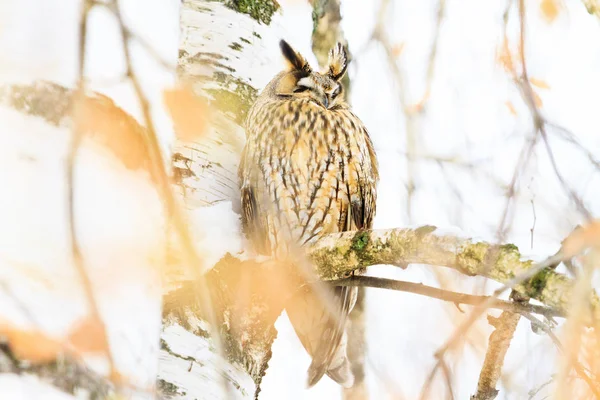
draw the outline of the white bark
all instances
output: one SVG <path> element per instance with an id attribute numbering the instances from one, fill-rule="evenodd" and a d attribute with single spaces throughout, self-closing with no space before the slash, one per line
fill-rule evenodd
<path id="1" fill-rule="evenodd" d="M 69 240 L 66 176 L 66 160 L 71 138 L 70 120 L 61 106 L 68 103 L 70 92 L 56 85 L 40 83 L 32 87 L 26 86 L 2 89 L 0 113 L 3 128 L 0 132 L 0 184 L 2 191 L 0 198 L 0 280 L 1 336 L 12 330 L 34 332 L 63 343 L 91 317 L 87 298 L 73 261 Z M 82 253 L 84 268 L 92 283 L 94 298 L 105 326 L 116 370 L 143 398 L 155 382 L 160 326 L 160 264 L 164 257 L 164 224 L 160 198 L 145 172 L 127 169 L 115 155 L 96 140 L 88 137 L 83 142 L 75 162 L 74 197 L 76 232 Z M 83 359 L 99 374 L 108 374 L 108 362 L 102 351 L 83 351 Z M 94 344 L 99 344 L 94 328 L 81 331 Z M 34 356 L 41 353 L 34 345 L 38 340 L 30 340 Z"/>
<path id="2" fill-rule="evenodd" d="M 177 141 L 173 149 L 174 177 L 185 204 L 194 217 L 192 229 L 199 239 L 199 251 L 204 263 L 203 268 L 211 268 L 224 254 L 240 252 L 242 240 L 239 225 L 239 192 L 237 180 L 237 167 L 245 139 L 243 120 L 259 89 L 280 69 L 270 54 L 277 54 L 280 27 L 276 24 L 270 25 L 262 23 L 219 2 L 185 0 L 181 10 L 181 40 L 179 66 L 179 78 L 192 86 L 196 94 L 208 98 L 215 108 L 208 130 L 201 139 L 192 143 Z M 251 375 L 259 382 L 264 371 L 260 371 L 260 360 L 266 355 L 260 350 L 257 357 L 239 358 L 232 364 L 225 361 L 209 347 L 210 339 L 206 338 L 207 326 L 197 330 L 199 324 L 206 324 L 197 318 L 195 310 L 184 304 L 176 317 L 166 315 L 158 378 L 167 383 L 175 398 L 187 399 L 202 398 L 224 399 L 226 389 L 230 398 L 255 397 L 256 387 Z M 193 278 L 184 272 L 183 266 L 170 265 L 170 286 L 177 289 L 178 283 Z M 189 372 L 190 357 L 194 358 L 193 367 Z M 234 351 L 230 356 L 234 358 L 239 352 Z"/>

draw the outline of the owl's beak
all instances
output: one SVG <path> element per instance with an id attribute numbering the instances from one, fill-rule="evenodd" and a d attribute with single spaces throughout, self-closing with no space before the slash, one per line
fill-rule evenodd
<path id="1" fill-rule="evenodd" d="M 329 104 L 329 97 L 326 95 L 324 95 L 322 101 L 323 104 L 325 108 L 328 108 Z"/>

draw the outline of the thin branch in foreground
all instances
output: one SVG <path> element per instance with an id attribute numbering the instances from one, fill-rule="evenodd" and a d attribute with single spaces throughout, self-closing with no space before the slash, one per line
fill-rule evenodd
<path id="1" fill-rule="evenodd" d="M 75 394 L 79 389 L 83 389 L 89 393 L 90 398 L 108 398 L 115 393 L 114 383 L 87 367 L 83 361 L 71 355 L 66 355 L 50 362 L 40 364 L 27 362 L 23 362 L 16 357 L 11 348 L 6 343 L 0 344 L 0 373 L 9 373 L 21 375 L 31 374 L 36 376 L 43 381 L 49 382 L 53 386 L 67 393 Z"/>
<path id="2" fill-rule="evenodd" d="M 449 400 L 455 400 L 453 387 L 452 380 L 452 375 L 450 370 L 445 361 L 442 361 L 441 366 L 441 368 L 445 381 L 448 392 L 448 396 L 447 396 Z"/>
<path id="3" fill-rule="evenodd" d="M 520 45 L 520 59 L 522 67 L 522 73 L 520 79 L 515 79 L 515 82 L 519 88 L 523 99 L 530 112 L 533 121 L 536 134 L 539 133 L 543 139 L 545 146 L 551 165 L 562 187 L 577 207 L 577 209 L 588 221 L 592 219 L 592 215 L 586 207 L 582 200 L 567 183 L 560 172 L 548 140 L 548 136 L 546 130 L 546 121 L 540 113 L 535 100 L 534 92 L 529 79 L 525 54 L 525 39 L 526 25 L 525 21 L 526 15 L 526 10 L 524 0 L 519 0 Z"/>
<path id="4" fill-rule="evenodd" d="M 181 246 L 185 264 L 194 278 L 195 292 L 204 310 L 211 328 L 211 336 L 218 354 L 224 355 L 224 349 L 221 338 L 210 292 L 204 275 L 198 268 L 201 264 L 199 256 L 196 251 L 181 208 L 176 201 L 165 166 L 162 152 L 159 144 L 158 137 L 150 111 L 150 103 L 143 91 L 140 81 L 133 68 L 132 56 L 129 48 L 132 37 L 123 19 L 119 0 L 112 0 L 108 6 L 117 20 L 122 40 L 122 48 L 126 64 L 127 73 L 132 83 L 137 98 L 141 107 L 146 131 L 146 142 L 151 161 L 151 169 L 153 176 L 157 181 L 161 196 L 165 206 L 167 214 L 173 224 Z M 223 374 L 222 385 L 226 393 L 231 394 Z"/>
<path id="5" fill-rule="evenodd" d="M 529 270 L 508 281 L 505 285 L 495 290 L 493 294 L 484 302 L 473 309 L 467 319 L 458 326 L 448 340 L 434 353 L 437 360 L 436 366 L 434 370 L 440 366 L 444 359 L 446 352 L 451 348 L 457 345 L 479 317 L 490 307 L 500 294 L 509 288 L 513 289 L 518 284 L 529 279 L 542 270 L 547 268 L 561 261 L 563 256 L 559 253 L 534 266 Z"/>
<path id="6" fill-rule="evenodd" d="M 600 399 L 600 383 L 592 378 L 588 370 L 578 361 L 574 359 L 573 367 L 578 376 L 586 383 L 594 395 L 596 399 Z M 533 327 L 542 331 L 547 334 L 558 349 L 562 354 L 564 351 L 564 347 L 553 331 L 543 322 L 536 317 L 526 312 L 521 314 L 522 316 L 530 321 Z"/>
<path id="7" fill-rule="evenodd" d="M 82 283 L 83 288 L 90 311 L 93 318 L 99 325 L 102 331 L 102 338 L 105 351 L 109 366 L 111 377 L 116 377 L 117 372 L 115 368 L 115 364 L 108 340 L 106 325 L 101 317 L 93 289 L 93 286 L 85 267 L 76 231 L 76 226 L 74 206 L 74 167 L 76 155 L 79 148 L 82 137 L 81 127 L 75 122 L 72 132 L 72 137 L 66 162 L 67 176 L 67 196 L 68 218 L 71 251 L 75 267 Z M 88 21 L 89 13 L 93 5 L 89 0 L 83 1 L 79 30 L 78 92 L 74 104 L 73 115 L 79 115 L 80 100 L 85 96 L 85 82 L 84 78 L 86 58 L 87 25 Z"/>
<path id="8" fill-rule="evenodd" d="M 445 301 L 451 302 L 455 304 L 463 304 L 477 306 L 482 304 L 491 299 L 491 296 L 471 295 L 437 288 L 417 283 L 367 276 L 355 276 L 345 279 L 331 282 L 332 285 L 341 286 L 353 286 L 379 288 L 399 291 L 416 294 Z M 516 302 L 494 299 L 489 307 L 515 313 L 529 313 L 540 314 L 547 318 L 560 317 L 565 317 L 564 313 L 549 307 L 531 304 L 523 302 Z"/>
<path id="9" fill-rule="evenodd" d="M 441 364 L 439 360 L 435 364 L 422 387 L 421 393 L 419 397 L 419 400 L 426 400 L 429 398 L 428 395 L 432 385 L 437 372 L 441 365 Z"/>
<path id="10" fill-rule="evenodd" d="M 445 352 L 456 343 L 459 338 L 465 334 L 472 325 L 497 299 L 502 293 L 509 289 L 514 289 L 515 286 L 531 278 L 539 272 L 560 262 L 563 258 L 560 252 L 555 255 L 546 259 L 545 261 L 539 263 L 521 274 L 510 280 L 502 286 L 494 291 L 492 295 L 484 302 L 476 307 L 469 316 L 455 331 L 451 337 L 436 353 L 436 357 L 442 357 Z"/>

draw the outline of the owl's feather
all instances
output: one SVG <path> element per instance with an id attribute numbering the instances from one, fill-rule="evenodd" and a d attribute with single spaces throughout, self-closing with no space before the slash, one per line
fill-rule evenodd
<path id="1" fill-rule="evenodd" d="M 345 48 L 341 43 L 337 43 L 335 47 L 331 49 L 328 55 L 328 71 L 330 76 L 335 80 L 340 80 L 345 73 L 348 65 L 347 53 Z"/>
<path id="2" fill-rule="evenodd" d="M 310 66 L 303 56 L 299 53 L 294 50 L 286 41 L 282 40 L 280 42 L 280 48 L 284 57 L 288 64 L 288 69 L 293 70 L 300 70 L 310 72 L 311 70 Z"/>
<path id="3" fill-rule="evenodd" d="M 322 74 L 311 70 L 302 56 L 282 41 L 280 49 L 292 68 L 277 75 L 265 88 L 249 112 L 246 124 L 247 140 L 239 172 L 242 191 L 243 223 L 246 234 L 258 252 L 280 258 L 287 258 L 291 247 L 309 244 L 330 233 L 371 228 L 375 211 L 376 185 L 378 179 L 377 160 L 367 131 L 358 117 L 352 113 L 341 97 L 338 82 L 334 79 L 344 73 L 347 66 L 345 51 L 341 45 L 331 51 L 329 68 Z M 353 379 L 346 353 L 346 334 L 347 317 L 355 304 L 357 289 L 348 287 L 331 288 L 323 285 L 304 289 L 286 305 L 287 313 L 301 342 L 312 357 L 308 383 L 313 386 L 325 373 L 344 386 L 352 385 Z M 330 307 L 324 300 L 324 296 L 333 300 Z"/>

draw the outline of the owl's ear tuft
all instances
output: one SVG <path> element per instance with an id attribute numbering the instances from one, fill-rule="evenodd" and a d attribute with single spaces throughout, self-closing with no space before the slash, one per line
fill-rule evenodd
<path id="1" fill-rule="evenodd" d="M 282 53 L 288 64 L 288 69 L 301 71 L 310 72 L 310 67 L 308 63 L 301 54 L 295 51 L 285 40 L 280 40 L 280 48 Z"/>
<path id="2" fill-rule="evenodd" d="M 346 48 L 342 44 L 338 42 L 335 47 L 331 49 L 329 53 L 328 66 L 328 72 L 331 78 L 335 80 L 340 80 L 344 75 L 346 71 L 348 64 L 348 58 Z"/>

